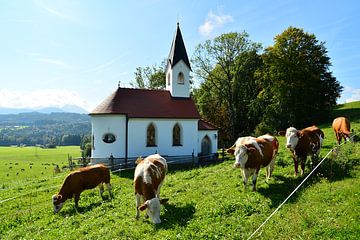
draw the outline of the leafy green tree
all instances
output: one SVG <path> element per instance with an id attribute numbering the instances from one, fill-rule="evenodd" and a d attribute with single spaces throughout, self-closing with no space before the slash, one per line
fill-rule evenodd
<path id="1" fill-rule="evenodd" d="M 332 109 L 336 104 L 336 99 L 339 98 L 342 88 L 339 83 L 329 70 L 331 63 L 324 42 L 319 42 L 313 34 L 306 33 L 303 29 L 290 27 L 282 33 L 276 36 L 274 45 L 267 48 L 263 55 L 264 66 L 258 73 L 260 77 L 259 85 L 263 88 L 258 97 L 258 113 L 263 116 L 258 128 L 273 129 L 284 129 L 291 125 L 297 127 L 303 127 L 307 125 L 319 123 L 327 117 Z"/>
<path id="2" fill-rule="evenodd" d="M 219 140 L 227 144 L 233 141 L 237 135 L 247 134 L 254 126 L 249 114 L 251 103 L 257 94 L 259 89 L 255 85 L 255 78 L 254 74 L 261 64 L 261 59 L 257 53 L 261 48 L 261 44 L 250 42 L 249 35 L 245 32 L 240 33 L 229 33 L 220 35 L 212 40 L 208 40 L 197 46 L 192 61 L 195 73 L 202 81 L 199 90 L 194 92 L 194 97 L 202 116 L 208 120 L 218 125 L 222 130 Z"/>
<path id="3" fill-rule="evenodd" d="M 165 73 L 166 61 L 164 59 L 160 66 L 154 65 L 150 67 L 151 66 L 143 67 L 137 67 L 135 73 L 135 81 L 129 84 L 133 87 L 145 89 L 165 89 L 166 85 L 166 77 Z"/>

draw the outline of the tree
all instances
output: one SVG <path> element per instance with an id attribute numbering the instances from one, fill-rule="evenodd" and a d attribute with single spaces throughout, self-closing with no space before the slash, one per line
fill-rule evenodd
<path id="1" fill-rule="evenodd" d="M 277 130 L 286 128 L 291 125 L 300 128 L 310 124 L 315 124 L 326 119 L 332 109 L 336 104 L 336 99 L 339 98 L 342 88 L 339 83 L 329 70 L 331 65 L 324 42 L 319 42 L 313 34 L 306 33 L 300 28 L 290 27 L 281 34 L 275 37 L 275 41 L 274 45 L 267 48 L 263 55 L 264 67 L 258 72 L 261 80 L 258 84 L 263 88 L 258 97 L 258 101 L 259 111 L 262 112 L 262 120 L 259 126 Z"/>
<path id="2" fill-rule="evenodd" d="M 250 126 L 254 122 L 249 119 L 248 111 L 252 101 L 258 93 L 258 89 L 255 85 L 254 73 L 261 63 L 261 59 L 257 53 L 261 48 L 261 44 L 250 42 L 248 33 L 244 32 L 242 33 L 229 33 L 221 35 L 212 40 L 207 40 L 205 43 L 197 45 L 192 61 L 197 76 L 203 81 L 200 86 L 199 90 L 194 92 L 195 99 L 202 116 L 221 127 L 223 134 L 224 139 L 220 135 L 220 141 L 224 141 L 228 144 L 229 142 L 234 140 L 237 134 L 241 135 L 249 132 Z"/>
<path id="3" fill-rule="evenodd" d="M 145 67 L 137 67 L 135 73 L 135 82 L 130 83 L 132 87 L 140 88 L 145 89 L 165 89 L 166 85 L 166 77 L 165 73 L 166 61 L 164 59 L 160 66 L 154 65 L 150 67 L 149 66 Z"/>

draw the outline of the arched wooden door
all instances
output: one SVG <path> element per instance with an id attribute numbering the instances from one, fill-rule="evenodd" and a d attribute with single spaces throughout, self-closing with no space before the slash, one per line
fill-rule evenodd
<path id="1" fill-rule="evenodd" d="M 202 139 L 201 146 L 201 155 L 203 156 L 210 155 L 211 153 L 211 140 L 207 135 Z"/>

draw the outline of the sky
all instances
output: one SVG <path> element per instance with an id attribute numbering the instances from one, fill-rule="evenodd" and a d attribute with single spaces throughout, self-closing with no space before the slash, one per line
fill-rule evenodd
<path id="1" fill-rule="evenodd" d="M 251 41 L 261 43 L 264 48 L 274 44 L 273 38 L 290 26 L 301 28 L 306 32 L 314 34 L 318 40 L 324 42 L 332 64 L 330 70 L 344 88 L 342 95 L 338 103 L 350 102 L 360 99 L 360 1 L 354 0 L 287 0 L 278 1 L 274 0 L 222 0 L 184 0 L 180 1 L 162 0 L 111 1 L 107 0 L 0 0 L 0 108 L 29 108 L 62 107 L 66 105 L 77 105 L 90 112 L 119 86 L 128 88 L 134 80 L 134 73 L 137 67 L 158 65 L 168 56 L 178 21 L 180 26 L 189 57 L 191 58 L 197 44 L 225 33 L 246 31 L 250 36 Z"/>

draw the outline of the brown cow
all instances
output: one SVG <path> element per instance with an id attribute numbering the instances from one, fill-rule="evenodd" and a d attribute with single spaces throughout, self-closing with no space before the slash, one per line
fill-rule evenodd
<path id="1" fill-rule="evenodd" d="M 306 159 L 308 155 L 310 155 L 314 164 L 315 158 L 318 158 L 321 148 L 324 137 L 324 132 L 315 126 L 311 126 L 301 130 L 297 130 L 297 129 L 293 127 L 289 127 L 286 131 L 286 147 L 291 150 L 293 159 L 294 161 L 295 175 L 298 175 L 298 167 L 299 161 L 301 164 L 301 176 L 304 172 Z"/>
<path id="2" fill-rule="evenodd" d="M 342 140 L 343 138 L 345 142 L 348 141 L 349 141 L 350 135 L 350 120 L 344 117 L 339 117 L 335 119 L 334 118 L 332 125 L 332 127 L 335 133 L 337 142 L 339 146 L 340 145 Z"/>
<path id="3" fill-rule="evenodd" d="M 248 179 L 252 174 L 253 178 L 252 183 L 253 187 L 252 191 L 256 191 L 256 186 L 257 176 L 259 172 L 261 167 L 266 167 L 266 174 L 267 180 L 270 178 L 274 168 L 275 160 L 278 151 L 279 145 L 278 140 L 274 137 L 270 135 L 266 134 L 257 138 L 250 139 L 250 137 L 246 143 L 236 145 L 235 154 L 235 162 L 234 167 L 241 168 L 242 170 L 244 185 L 246 189 Z"/>
<path id="4" fill-rule="evenodd" d="M 105 165 L 101 164 L 95 164 L 97 165 L 88 166 L 72 172 L 66 177 L 60 190 L 58 194 L 53 195 L 52 198 L 55 213 L 60 211 L 65 201 L 74 197 L 75 203 L 75 208 L 78 209 L 78 203 L 80 195 L 83 190 L 95 188 L 97 186 L 99 186 L 101 198 L 105 188 L 103 188 L 103 183 L 105 183 L 109 192 L 111 198 L 113 196 L 111 191 L 110 178 L 110 171 Z"/>
<path id="5" fill-rule="evenodd" d="M 160 189 L 163 183 L 167 170 L 167 163 L 165 159 L 158 154 L 153 154 L 144 159 L 137 160 L 138 165 L 136 167 L 134 177 L 134 186 L 136 201 L 136 209 L 137 211 L 136 218 L 139 218 L 140 213 L 139 210 L 143 211 L 143 210 L 147 209 L 147 214 L 150 218 L 155 224 L 161 223 L 160 216 L 160 204 L 167 202 L 167 199 L 160 200 Z M 140 200 L 142 199 L 144 203 L 140 207 Z"/>

